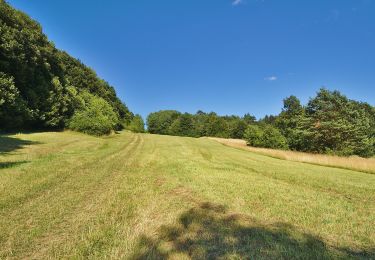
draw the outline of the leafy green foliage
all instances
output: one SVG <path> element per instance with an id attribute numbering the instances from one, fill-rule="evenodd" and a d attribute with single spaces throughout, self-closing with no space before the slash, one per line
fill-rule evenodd
<path id="1" fill-rule="evenodd" d="M 243 138 L 246 129 L 249 121 L 255 120 L 254 116 L 246 115 L 250 118 L 241 118 L 237 116 L 218 116 L 215 112 L 207 113 L 200 111 L 193 115 L 188 113 L 183 114 L 177 111 L 171 110 L 167 110 L 151 113 L 147 118 L 148 132 L 155 134 L 183 136 L 197 137 L 206 136 L 211 136 L 229 138 Z"/>
<path id="2" fill-rule="evenodd" d="M 172 135 L 181 136 L 188 136 L 193 137 L 194 135 L 195 137 L 193 116 L 191 114 L 185 113 L 179 116 L 171 125 L 169 129 L 169 133 Z"/>
<path id="3" fill-rule="evenodd" d="M 137 114 L 138 115 L 135 115 L 131 121 L 125 128 L 135 133 L 144 133 L 145 131 L 145 125 L 144 121 L 141 116 Z"/>
<path id="4" fill-rule="evenodd" d="M 232 119 L 234 120 L 229 121 L 229 134 L 231 138 L 239 139 L 243 138 L 246 130 L 249 124 L 246 120 L 245 117 L 242 121 L 241 118 L 236 118 L 236 117 Z"/>
<path id="5" fill-rule="evenodd" d="M 318 152 L 331 152 L 346 155 L 355 154 L 363 156 L 369 156 L 373 153 L 372 146 L 371 136 L 369 136 L 371 128 L 370 119 L 363 108 L 361 108 L 358 102 L 350 100 L 337 91 L 331 92 L 325 89 L 322 89 L 318 92 L 316 97 L 310 100 L 306 108 L 306 118 L 301 125 L 309 142 L 310 150 Z"/>
<path id="6" fill-rule="evenodd" d="M 177 111 L 173 110 L 165 110 L 163 111 L 155 112 L 148 115 L 147 119 L 148 131 L 153 134 L 155 134 L 168 135 L 170 132 L 170 128 L 174 121 L 178 118 L 181 113 Z"/>
<path id="7" fill-rule="evenodd" d="M 15 86 L 14 82 L 14 78 L 5 74 L 1 72 L 0 73 L 0 126 L 11 128 L 19 124 L 21 124 L 30 116 L 30 112 L 27 108 L 26 105 L 20 96 L 19 90 Z"/>
<path id="8" fill-rule="evenodd" d="M 259 147 L 278 149 L 287 149 L 288 147 L 286 138 L 282 135 L 278 129 L 270 125 L 266 125 L 263 127 L 255 125 L 250 125 L 246 130 L 245 135 L 245 139 L 250 146 Z"/>
<path id="9" fill-rule="evenodd" d="M 283 100 L 284 105 L 281 113 L 274 119 L 274 124 L 281 132 L 287 139 L 288 145 L 290 149 L 295 150 L 303 150 L 305 145 L 300 137 L 301 135 L 297 128 L 299 123 L 304 117 L 304 109 L 300 102 L 298 98 L 293 95 Z"/>
<path id="10" fill-rule="evenodd" d="M 284 100 L 284 106 L 281 113 L 277 116 L 264 118 L 261 122 L 271 124 L 276 126 L 286 138 L 290 149 L 300 151 L 305 151 L 317 153 L 327 153 L 341 155 L 359 155 L 365 157 L 375 155 L 375 108 L 368 104 L 351 100 L 337 91 L 331 91 L 323 88 L 318 91 L 316 96 L 309 101 L 306 107 L 303 107 L 295 96 L 291 96 Z"/>
<path id="11" fill-rule="evenodd" d="M 124 104 L 118 99 L 114 90 L 108 83 L 99 78 L 94 71 L 66 53 L 55 48 L 54 44 L 43 34 L 41 26 L 24 13 L 16 10 L 4 1 L 0 0 L 0 72 L 1 84 L 8 87 L 2 88 L 1 93 L 3 101 L 0 110 L 1 123 L 0 128 L 4 130 L 26 128 L 45 128 L 62 129 L 73 115 L 75 110 L 74 100 L 71 99 L 74 92 L 79 93 L 86 91 L 104 99 L 113 109 L 118 118 L 116 128 L 120 126 L 120 121 L 129 122 L 134 117 Z"/>
<path id="12" fill-rule="evenodd" d="M 225 138 L 229 138 L 229 127 L 226 118 L 220 117 L 215 113 L 210 113 L 207 118 L 206 120 L 205 127 L 205 131 L 207 136 L 213 136 Z"/>
<path id="13" fill-rule="evenodd" d="M 247 143 L 249 146 L 258 147 L 262 147 L 262 142 L 263 132 L 261 128 L 259 126 L 255 125 L 249 125 L 245 132 L 244 137 L 247 142 Z"/>
<path id="14" fill-rule="evenodd" d="M 193 115 L 188 113 L 182 114 L 178 111 L 170 110 L 151 113 L 147 119 L 149 132 L 159 134 L 197 137 L 206 136 L 228 138 L 245 139 L 250 146 L 283 149 L 287 149 L 317 153 L 327 153 L 341 155 L 356 155 L 367 157 L 375 155 L 375 108 L 369 104 L 355 101 L 349 99 L 336 90 L 332 92 L 323 88 L 317 93 L 316 97 L 312 98 L 305 108 L 297 97 L 293 96 L 284 99 L 284 105 L 279 115 L 268 115 L 257 121 L 253 115 L 245 114 L 243 118 L 236 116 L 218 116 L 215 112 L 207 113 L 200 111 Z"/>
<path id="15" fill-rule="evenodd" d="M 76 110 L 74 114 L 69 123 L 69 127 L 73 130 L 81 132 L 88 134 L 97 136 L 109 134 L 115 127 L 118 119 L 116 114 L 111 106 L 102 98 L 92 95 L 88 93 L 84 93 L 83 98 L 84 102 L 82 107 Z"/>
<path id="16" fill-rule="evenodd" d="M 268 125 L 263 129 L 262 142 L 263 146 L 267 148 L 280 149 L 288 149 L 287 141 L 285 137 L 282 135 L 278 129 L 270 125 Z"/>

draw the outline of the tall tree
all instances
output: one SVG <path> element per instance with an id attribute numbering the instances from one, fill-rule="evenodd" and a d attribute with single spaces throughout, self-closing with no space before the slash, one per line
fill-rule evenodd
<path id="1" fill-rule="evenodd" d="M 303 138 L 301 138 L 301 133 L 297 126 L 302 122 L 304 115 L 304 109 L 300 101 L 297 97 L 292 95 L 287 98 L 283 99 L 283 106 L 282 111 L 276 119 L 276 125 L 281 132 L 287 139 L 288 145 L 290 149 L 297 150 L 302 150 L 305 145 Z"/>
<path id="2" fill-rule="evenodd" d="M 351 100 L 337 91 L 332 92 L 323 88 L 318 92 L 316 97 L 310 100 L 306 108 L 306 113 L 307 119 L 304 124 L 307 131 L 307 137 L 310 141 L 311 146 L 310 149 L 317 152 L 332 152 L 345 155 L 354 154 L 365 156 L 369 156 L 372 152 L 372 145 L 370 136 L 368 134 L 371 130 L 370 121 L 364 109 L 358 106 L 357 102 Z"/>
<path id="3" fill-rule="evenodd" d="M 246 113 L 243 117 L 243 121 L 247 124 L 254 124 L 256 121 L 256 117 L 248 113 Z"/>
<path id="4" fill-rule="evenodd" d="M 188 113 L 184 113 L 184 114 L 179 115 L 177 119 L 172 123 L 169 130 L 170 134 L 180 136 L 188 136 L 193 137 L 197 135 L 194 131 L 194 122 L 193 117 L 192 115 Z"/>
<path id="5" fill-rule="evenodd" d="M 181 113 L 177 111 L 173 110 L 165 110 L 163 111 L 155 112 L 148 115 L 147 119 L 148 131 L 153 134 L 157 134 L 168 135 L 170 132 L 170 128 L 174 121 L 178 118 Z"/>
<path id="6" fill-rule="evenodd" d="M 17 109 L 9 110 L 9 103 L 4 103 L 0 108 L 0 112 L 3 116 L 0 125 L 0 129 L 41 128 L 64 128 L 74 113 L 74 109 L 71 93 L 79 94 L 86 91 L 103 99 L 112 107 L 118 118 L 118 128 L 121 121 L 129 122 L 133 115 L 128 109 L 118 98 L 113 87 L 98 77 L 94 71 L 86 66 L 82 62 L 55 48 L 54 44 L 48 40 L 40 25 L 25 14 L 13 8 L 3 0 L 0 0 L 0 69 L 2 81 L 12 79 L 12 83 L 7 83 L 7 86 L 14 86 L 13 92 L 17 97 L 14 101 Z"/>

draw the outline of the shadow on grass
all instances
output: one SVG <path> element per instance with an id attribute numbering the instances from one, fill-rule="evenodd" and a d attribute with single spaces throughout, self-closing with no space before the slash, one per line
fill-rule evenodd
<path id="1" fill-rule="evenodd" d="M 165 226 L 160 229 L 158 238 L 143 236 L 138 243 L 137 253 L 131 259 L 165 259 L 169 258 L 178 259 L 182 258 L 203 259 L 226 259 L 230 258 L 241 259 L 320 259 L 343 258 L 375 258 L 375 252 L 355 252 L 348 249 L 334 249 L 330 248 L 318 238 L 310 234 L 301 233 L 290 225 L 282 223 L 264 226 L 255 220 L 243 215 L 228 214 L 223 206 L 210 203 L 205 203 L 193 208 L 182 214 L 179 219 L 179 223 L 173 226 Z"/>
<path id="2" fill-rule="evenodd" d="M 28 141 L 30 140 L 24 140 L 4 135 L 0 135 L 0 156 L 2 155 L 6 155 L 14 151 L 22 148 L 28 145 L 37 144 L 40 142 Z M 15 167 L 28 162 L 29 161 L 16 161 L 12 162 L 0 162 L 0 170 L 2 169 L 6 169 Z"/>
<path id="3" fill-rule="evenodd" d="M 28 161 L 18 161 L 14 162 L 0 162 L 0 169 L 5 169 L 15 167 L 25 163 L 28 163 Z"/>
<path id="4" fill-rule="evenodd" d="M 20 149 L 24 147 L 25 146 L 33 144 L 38 144 L 38 142 L 31 141 L 27 140 L 24 140 L 12 137 L 6 136 L 0 136 L 0 155 L 4 155 L 4 154 L 12 152 L 12 151 Z"/>

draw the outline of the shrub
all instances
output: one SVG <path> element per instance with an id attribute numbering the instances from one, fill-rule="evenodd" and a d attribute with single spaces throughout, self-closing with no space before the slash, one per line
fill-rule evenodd
<path id="1" fill-rule="evenodd" d="M 244 137 L 247 142 L 248 145 L 250 146 L 257 147 L 261 147 L 262 145 L 262 140 L 263 132 L 258 125 L 249 125 L 245 131 Z"/>
<path id="2" fill-rule="evenodd" d="M 262 128 L 260 126 L 254 125 L 250 125 L 246 130 L 244 135 L 248 145 L 250 146 L 259 147 L 278 149 L 288 149 L 287 142 L 286 138 L 282 135 L 278 129 L 270 125 L 267 125 Z"/>
<path id="3" fill-rule="evenodd" d="M 118 123 L 118 117 L 111 106 L 102 98 L 86 93 L 85 92 L 84 97 L 85 102 L 82 108 L 77 109 L 69 123 L 69 128 L 73 130 L 96 136 L 110 134 L 115 128 Z"/>
<path id="4" fill-rule="evenodd" d="M 278 129 L 270 125 L 268 125 L 264 128 L 263 132 L 262 141 L 262 145 L 267 148 L 280 149 L 288 149 L 287 142 L 286 138 L 284 137 Z"/>

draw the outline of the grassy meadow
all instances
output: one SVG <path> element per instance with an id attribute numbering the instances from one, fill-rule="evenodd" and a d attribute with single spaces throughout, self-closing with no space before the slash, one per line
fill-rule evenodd
<path id="1" fill-rule="evenodd" d="M 252 152 L 225 146 L 213 140 L 142 134 L 124 132 L 104 138 L 98 138 L 72 132 L 0 135 L 0 259 L 94 258 L 155 259 L 240 259 L 244 258 L 303 259 L 371 259 L 375 258 L 375 175 L 363 172 L 278 159 Z"/>

